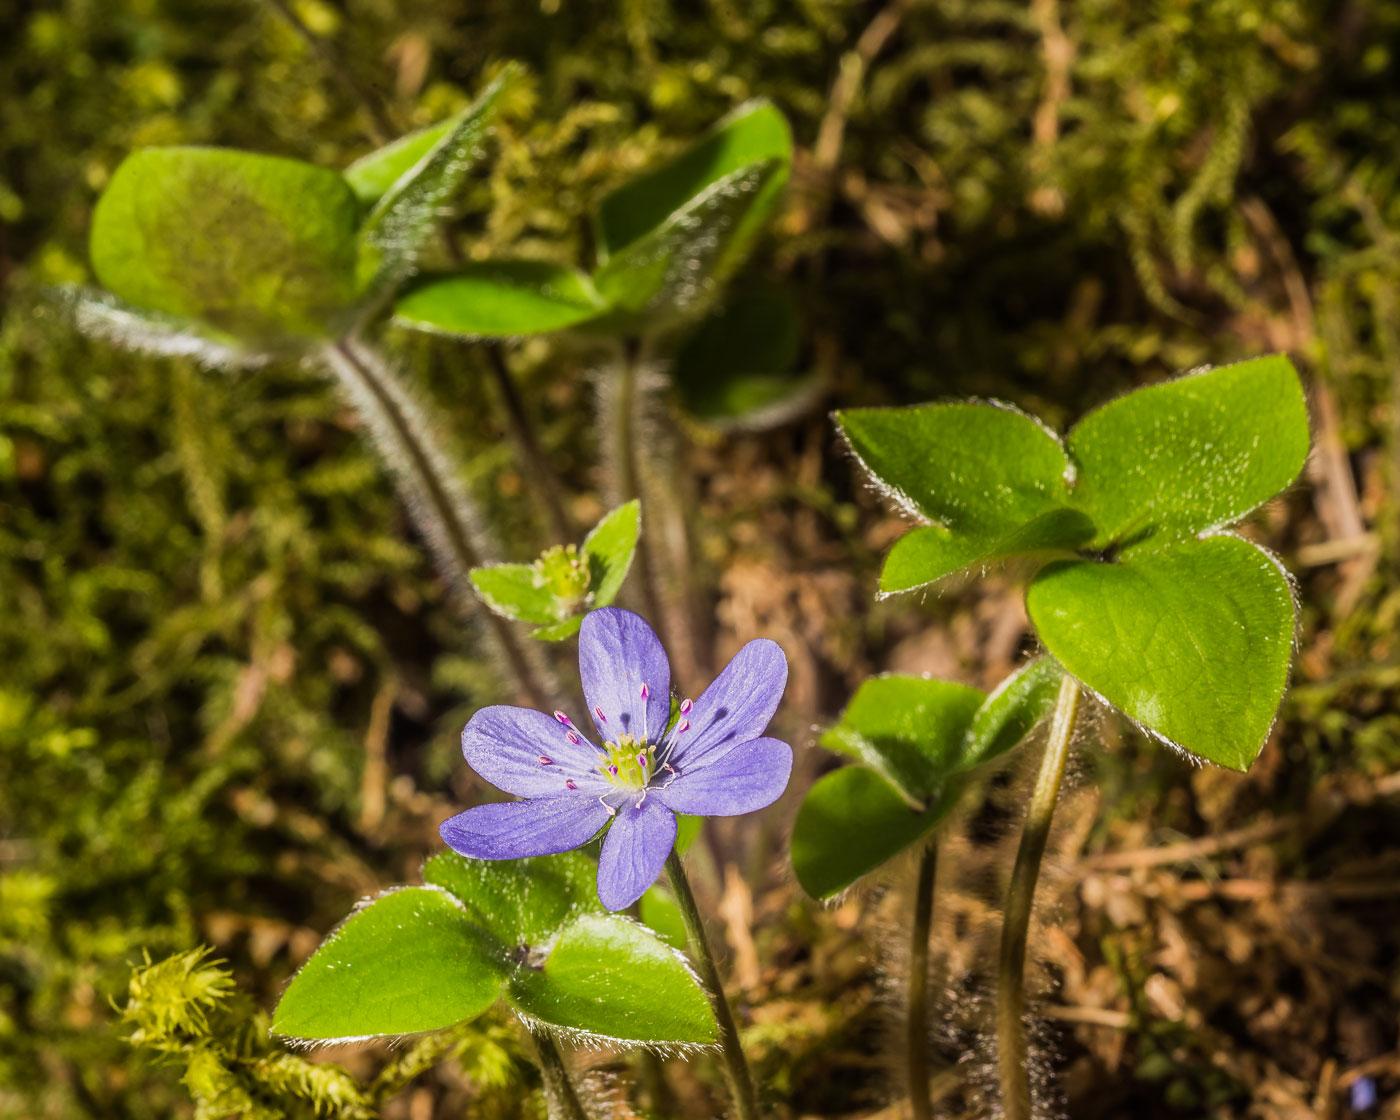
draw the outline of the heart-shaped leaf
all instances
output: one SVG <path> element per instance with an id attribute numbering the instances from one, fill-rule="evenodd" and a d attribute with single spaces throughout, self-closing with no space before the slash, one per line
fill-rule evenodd
<path id="1" fill-rule="evenodd" d="M 546 942 L 565 923 L 578 915 L 603 912 L 596 891 L 597 865 L 583 853 L 577 850 L 559 855 L 508 861 L 471 860 L 452 852 L 437 853 L 423 867 L 424 881 L 449 891 L 462 903 L 470 917 L 504 946 L 513 949 L 521 945 L 536 946 Z"/>
<path id="2" fill-rule="evenodd" d="M 709 1001 L 680 955 L 638 924 L 618 915 L 593 915 L 582 917 L 565 928 L 540 967 L 522 967 L 509 980 L 507 1000 L 525 1017 L 555 1028 L 618 1041 L 706 1045 L 716 1041 L 716 1029 Z"/>
<path id="3" fill-rule="evenodd" d="M 502 92 L 515 73 L 510 66 L 497 77 L 474 103 L 453 118 L 453 123 L 410 169 L 401 175 L 375 205 L 359 230 L 358 276 L 361 288 L 367 298 L 395 287 L 414 271 L 421 249 L 433 233 L 442 207 L 475 161 L 478 148 L 495 113 Z"/>
<path id="4" fill-rule="evenodd" d="M 1130 549 L 1114 563 L 1082 560 L 1051 563 L 1033 578 L 1027 596 L 1029 613 L 1044 644 L 1066 670 L 1156 736 L 1202 758 L 1236 770 L 1247 770 L 1265 741 L 1286 688 L 1296 613 L 1289 580 L 1274 558 L 1256 546 L 1233 536 L 1218 536 L 1150 549 Z"/>
<path id="5" fill-rule="evenodd" d="M 680 956 L 642 926 L 603 911 L 596 894 L 596 864 L 580 850 L 559 855 L 509 861 L 475 861 L 447 852 L 431 858 L 423 869 L 428 886 L 393 890 L 358 910 L 318 950 L 289 985 L 274 1015 L 274 1031 L 293 1038 L 326 1041 L 403 1034 L 444 1028 L 474 1017 L 501 996 L 534 1024 L 621 1041 L 668 1046 L 713 1042 L 714 1026 L 707 998 Z"/>
<path id="6" fill-rule="evenodd" d="M 821 736 L 822 747 L 850 756 L 884 777 L 915 806 L 920 806 L 940 789 L 949 775 L 960 768 L 964 738 L 985 697 L 981 690 L 952 682 L 907 676 L 890 675 L 866 680 L 855 693 L 838 723 Z"/>
<path id="7" fill-rule="evenodd" d="M 589 277 L 577 270 L 546 262 L 526 260 L 494 260 L 467 264 L 449 274 L 427 278 L 402 296 L 395 305 L 395 321 L 407 327 L 472 338 L 494 338 L 535 335 L 559 330 L 593 319 L 608 308 Z"/>
<path id="8" fill-rule="evenodd" d="M 399 889 L 385 894 L 351 915 L 322 945 L 295 976 L 276 1007 L 272 1028 L 275 1034 L 304 1040 L 337 1041 L 429 1031 L 451 1026 L 478 1016 L 498 998 L 505 972 L 494 945 L 451 894 L 433 887 Z"/>
<path id="9" fill-rule="evenodd" d="M 285 345 L 288 340 L 335 336 L 347 325 L 355 299 L 355 234 L 359 205 L 351 189 L 338 173 L 293 160 L 217 148 L 171 147 L 137 151 L 120 164 L 94 210 L 90 244 L 92 264 L 100 282 L 119 298 L 141 309 L 203 322 L 256 348 Z"/>
<path id="10" fill-rule="evenodd" d="M 460 116 L 454 116 L 407 134 L 374 150 L 348 166 L 342 174 L 364 206 L 371 207 L 377 202 L 460 122 Z"/>
<path id="11" fill-rule="evenodd" d="M 761 99 L 745 103 L 727 116 L 705 137 L 674 160 L 620 187 L 603 201 L 596 217 L 597 241 L 601 263 L 659 227 L 713 185 L 743 169 L 768 161 L 790 162 L 792 153 L 791 133 L 784 117 L 771 103 Z M 767 212 L 754 215 L 761 222 Z"/>
<path id="12" fill-rule="evenodd" d="M 845 889 L 911 845 L 923 842 L 955 806 L 973 771 L 1019 744 L 1053 707 L 1062 670 L 1051 658 L 1038 658 L 1024 665 L 989 697 L 972 687 L 919 677 L 887 676 L 867 680 L 856 692 L 839 722 L 822 736 L 821 745 L 860 762 L 819 779 L 805 798 L 794 826 L 791 849 L 794 869 L 803 888 L 816 897 L 827 897 Z"/>
<path id="13" fill-rule="evenodd" d="M 847 766 L 819 779 L 805 797 L 794 825 L 791 846 L 792 865 L 800 885 L 814 898 L 828 898 L 846 889 L 902 851 L 923 839 L 944 820 L 956 801 L 957 786 L 950 783 L 938 800 L 921 811 L 912 807 L 904 795 L 879 774 L 862 766 Z"/>
<path id="14" fill-rule="evenodd" d="M 1071 431 L 1066 442 L 1079 471 L 1074 499 L 1098 528 L 1096 545 L 1122 544 L 1154 535 L 1187 537 L 1232 524 L 1291 484 L 1307 459 L 1310 440 L 1307 408 L 1298 374 L 1286 357 L 1276 355 L 1207 370 L 1134 391 L 1088 414 Z"/>

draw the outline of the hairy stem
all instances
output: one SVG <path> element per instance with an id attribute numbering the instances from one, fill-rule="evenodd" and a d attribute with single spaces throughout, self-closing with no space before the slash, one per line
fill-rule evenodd
<path id="1" fill-rule="evenodd" d="M 997 999 L 998 1056 L 1003 1115 L 1008 1120 L 1030 1120 L 1032 1111 L 1024 1014 L 1025 994 L 1025 960 L 1029 926 L 1038 875 L 1072 739 L 1080 701 L 1079 683 L 1067 674 L 1062 680 L 1047 742 L 1031 798 L 1007 896 L 999 959 L 999 987 Z"/>
<path id="2" fill-rule="evenodd" d="M 499 344 L 489 341 L 485 346 L 488 367 L 505 410 L 507 426 L 537 500 L 543 504 L 555 543 L 563 544 L 571 541 L 573 534 L 572 524 L 563 504 L 564 486 L 542 450 L 534 428 Z"/>
<path id="3" fill-rule="evenodd" d="M 550 1120 L 589 1120 L 571 1080 L 562 1054 L 553 1038 L 545 1034 L 535 1035 L 536 1048 L 547 1100 Z"/>
<path id="4" fill-rule="evenodd" d="M 699 682 L 704 675 L 696 648 L 684 515 L 674 472 L 676 468 L 673 435 L 648 424 L 648 397 L 638 341 L 624 340 L 619 365 L 604 378 L 603 391 L 605 453 L 616 505 L 640 497 L 643 508 L 643 530 L 634 558 L 646 615 L 662 635 L 683 691 Z"/>
<path id="5" fill-rule="evenodd" d="M 913 1120 L 931 1120 L 932 1110 L 929 1089 L 928 1042 L 927 1035 L 929 948 L 934 899 L 937 857 L 937 841 L 929 840 L 922 853 L 919 864 L 910 952 L 906 1046 L 908 1089 Z"/>
<path id="6" fill-rule="evenodd" d="M 637 345 L 626 340 L 618 366 L 603 376 L 603 453 L 609 476 L 609 485 L 616 491 L 611 504 L 618 505 L 634 499 L 642 499 L 643 532 L 634 556 L 634 562 L 646 612 L 653 624 L 665 631 L 665 621 L 654 576 L 651 548 L 647 545 L 650 531 L 651 510 L 644 494 L 639 457 L 643 436 L 641 417 L 640 365 Z"/>
<path id="7" fill-rule="evenodd" d="M 688 941 L 700 975 L 715 1014 L 726 1077 L 740 1120 L 757 1120 L 760 1115 L 752 1076 L 742 1050 L 736 1026 L 719 975 L 713 952 L 678 852 L 673 848 L 667 859 L 666 866 L 671 888 L 680 908 L 687 931 Z"/>
<path id="8" fill-rule="evenodd" d="M 468 608 L 478 607 L 469 571 L 485 562 L 488 555 L 478 516 L 465 489 L 456 477 L 428 419 L 390 368 L 363 345 L 345 338 L 327 347 L 323 355 L 350 402 L 365 422 L 376 447 L 394 475 L 407 506 L 458 597 Z M 492 637 L 500 649 L 523 698 L 537 707 L 550 708 L 554 691 L 545 665 L 534 647 L 526 644 L 506 620 L 489 611 L 482 611 Z"/>

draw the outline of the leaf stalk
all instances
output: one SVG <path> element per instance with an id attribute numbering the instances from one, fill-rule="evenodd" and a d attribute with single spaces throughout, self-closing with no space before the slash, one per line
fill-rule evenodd
<path id="1" fill-rule="evenodd" d="M 1032 1110 L 1025 1022 L 1025 963 L 1029 925 L 1039 871 L 1073 736 L 1081 698 L 1080 683 L 1067 673 L 1062 679 L 1052 719 L 1050 731 L 1034 787 L 1009 886 L 1005 909 L 999 960 L 999 984 L 996 1009 L 999 1075 L 1004 1120 L 1031 1120 Z"/>
<path id="2" fill-rule="evenodd" d="M 465 488 L 451 471 L 448 458 L 425 414 L 386 363 L 362 344 L 347 338 L 327 346 L 322 354 L 349 401 L 364 420 L 376 448 L 390 468 L 408 508 L 459 600 L 470 608 L 479 607 L 471 586 L 470 571 L 488 560 L 488 548 L 479 529 L 480 519 Z M 534 706 L 549 709 L 556 691 L 537 649 L 526 644 L 506 620 L 488 610 L 482 612 L 490 634 L 499 647 L 524 699 Z"/>

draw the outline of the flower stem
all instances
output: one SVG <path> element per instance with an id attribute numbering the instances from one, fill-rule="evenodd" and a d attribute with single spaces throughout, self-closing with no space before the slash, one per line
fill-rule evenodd
<path id="1" fill-rule="evenodd" d="M 537 1053 L 547 1100 L 550 1120 L 588 1120 L 588 1116 L 583 1107 L 571 1080 L 562 1054 L 553 1038 L 545 1034 L 537 1034 L 535 1038 Z"/>
<path id="2" fill-rule="evenodd" d="M 449 460 L 426 416 L 387 364 L 362 345 L 347 338 L 327 346 L 323 355 L 348 399 L 364 421 L 376 447 L 394 475 L 402 497 L 458 598 L 469 607 L 477 606 L 469 571 L 487 561 L 487 551 L 477 514 L 466 491 L 449 467 Z M 526 645 L 506 620 L 489 611 L 482 611 L 491 635 L 499 646 L 525 700 L 538 707 L 550 707 L 554 690 L 548 672 L 535 647 Z"/>
<path id="3" fill-rule="evenodd" d="M 538 438 L 499 343 L 488 341 L 485 345 L 487 365 L 505 410 L 507 426 L 529 480 L 547 515 L 555 544 L 563 544 L 572 540 L 573 528 L 563 503 L 564 486 L 541 449 Z"/>
<path id="4" fill-rule="evenodd" d="M 929 1093 L 929 1074 L 927 1029 L 929 946 L 933 909 L 937 859 L 937 842 L 931 839 L 923 850 L 919 864 L 910 955 L 906 1046 L 908 1089 L 913 1120 L 931 1120 L 932 1108 Z"/>
<path id="5" fill-rule="evenodd" d="M 998 1058 L 1004 1120 L 1030 1120 L 1032 1111 L 1024 1014 L 1025 993 L 1024 976 L 1029 923 L 1038 875 L 1073 735 L 1080 699 L 1080 685 L 1068 673 L 1062 679 L 1049 734 L 1029 806 L 1005 905 L 999 963 L 999 986 L 997 1003 Z"/>
<path id="6" fill-rule="evenodd" d="M 617 504 L 637 498 L 642 499 L 644 528 L 634 556 L 646 614 L 662 634 L 678 681 L 696 683 L 704 677 L 695 640 L 694 612 L 684 514 L 675 476 L 675 434 L 648 424 L 648 389 L 641 359 L 641 345 L 636 339 L 626 339 L 616 368 L 603 381 L 607 461 Z"/>
<path id="7" fill-rule="evenodd" d="M 666 866 L 671 888 L 679 906 L 686 927 L 689 943 L 703 983 L 715 1014 L 725 1071 L 736 1109 L 740 1120 L 757 1120 L 760 1115 L 752 1076 L 742 1050 L 736 1026 L 725 994 L 707 935 L 678 852 L 673 848 L 667 859 Z"/>

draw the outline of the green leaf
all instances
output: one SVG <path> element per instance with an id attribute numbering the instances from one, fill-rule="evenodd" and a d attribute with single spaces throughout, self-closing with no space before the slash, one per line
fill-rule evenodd
<path id="1" fill-rule="evenodd" d="M 560 330 L 596 317 L 608 308 L 587 275 L 574 269 L 540 261 L 522 260 L 494 260 L 468 264 L 449 274 L 432 277 L 415 286 L 395 304 L 395 319 L 402 326 L 472 338 L 493 338 L 534 335 Z"/>
<path id="2" fill-rule="evenodd" d="M 1027 598 L 1030 616 L 1046 648 L 1072 674 L 1151 733 L 1199 757 L 1236 770 L 1246 770 L 1258 754 L 1274 720 L 1287 681 L 1293 637 L 1295 608 L 1289 581 L 1273 557 L 1247 541 L 1219 535 L 1151 550 L 1131 549 L 1116 562 L 1068 561 L 1049 564 L 1032 580 Z"/>
<path id="3" fill-rule="evenodd" d="M 342 173 L 363 206 L 373 206 L 399 180 L 422 160 L 460 120 L 460 116 L 454 116 L 407 134 L 365 155 L 348 166 Z"/>
<path id="4" fill-rule="evenodd" d="M 671 372 L 682 404 L 689 413 L 717 427 L 752 429 L 783 422 L 811 402 L 820 385 L 817 376 L 793 373 L 799 353 L 800 331 L 795 300 L 782 288 L 768 287 L 735 292 L 719 311 L 709 316 L 686 341 L 678 353 Z"/>
<path id="5" fill-rule="evenodd" d="M 889 675 L 866 680 L 855 693 L 838 723 L 821 736 L 821 746 L 848 755 L 883 776 L 918 808 L 942 787 L 948 775 L 960 768 L 964 737 L 985 697 L 981 690 L 956 683 L 910 676 Z"/>
<path id="6" fill-rule="evenodd" d="M 986 699 L 973 718 L 963 745 L 961 765 L 969 769 L 990 762 L 1021 743 L 1037 723 L 1053 712 L 1063 671 L 1054 658 L 1038 657 L 1028 662 L 1006 679 Z"/>
<path id="7" fill-rule="evenodd" d="M 347 326 L 355 299 L 355 232 L 359 203 L 343 178 L 334 172 L 296 161 L 218 148 L 170 147 L 136 151 L 120 164 L 94 210 L 90 246 L 93 268 L 102 284 L 122 300 L 142 309 L 199 321 L 256 346 L 337 335 Z"/>
<path id="8" fill-rule="evenodd" d="M 1033 418 L 1009 408 L 983 403 L 952 403 L 914 407 L 844 410 L 836 418 L 852 449 L 875 483 L 909 512 L 935 524 L 907 535 L 888 559 L 881 591 L 907 590 L 968 567 L 1027 553 L 1076 547 L 1093 531 L 1085 519 L 1068 508 L 1070 461 L 1058 439 Z"/>
<path id="9" fill-rule="evenodd" d="M 710 134 L 669 163 L 620 187 L 604 200 L 595 219 L 600 260 L 605 262 L 614 254 L 660 226 L 715 183 L 755 164 L 773 160 L 788 164 L 792 157 L 791 133 L 783 115 L 767 100 L 755 100 L 742 105 L 717 124 Z"/>
<path id="10" fill-rule="evenodd" d="M 539 626 L 530 631 L 530 636 L 535 639 L 545 641 L 561 641 L 576 634 L 580 630 L 584 614 L 579 614 L 558 622 Z"/>
<path id="11" fill-rule="evenodd" d="M 598 329 L 616 333 L 659 330 L 703 310 L 745 254 L 764 217 L 770 211 L 788 177 L 789 166 L 785 161 L 769 160 L 744 167 L 719 180 L 648 233 L 615 252 L 593 275 L 597 289 L 615 310 L 595 323 Z"/>
<path id="12" fill-rule="evenodd" d="M 1003 560 L 1044 557 L 1073 550 L 1090 540 L 1094 533 L 1093 523 L 1079 510 L 1056 508 L 1036 516 L 1026 523 L 999 536 L 959 533 L 939 525 L 916 527 L 897 540 L 887 555 L 881 571 L 879 588 L 881 596 L 907 591 L 970 568 L 981 568 Z"/>
<path id="13" fill-rule="evenodd" d="M 713 1043 L 717 1034 L 708 999 L 681 957 L 648 930 L 619 915 L 584 916 L 564 929 L 541 966 L 521 968 L 510 978 L 506 998 L 522 1015 L 551 1027 L 620 1041 L 677 1045 Z"/>
<path id="14" fill-rule="evenodd" d="M 612 603 L 622 586 L 634 556 L 639 537 L 641 512 L 640 502 L 634 499 L 608 513 L 589 533 L 583 543 L 583 550 L 589 560 L 590 578 L 590 606 L 594 608 L 606 606 Z"/>
<path id="15" fill-rule="evenodd" d="M 502 91 L 515 72 L 510 66 L 496 78 L 473 104 L 455 117 L 452 127 L 381 197 L 360 228 L 358 271 L 361 289 L 369 297 L 396 286 L 414 271 L 421 249 L 434 232 L 441 209 L 475 161 L 478 147 L 493 117 Z"/>
<path id="16" fill-rule="evenodd" d="M 1293 482 L 1307 458 L 1310 439 L 1306 402 L 1298 375 L 1286 356 L 1272 356 L 1204 371 L 1129 393 L 1089 414 L 1068 434 L 1068 446 L 1080 472 L 1074 499 L 1098 526 L 1097 546 L 1128 542 L 1156 533 L 1180 538 L 1234 523 Z"/>
<path id="17" fill-rule="evenodd" d="M 846 889 L 908 847 L 925 837 L 944 819 L 956 802 L 957 783 L 948 785 L 938 800 L 921 813 L 910 807 L 902 794 L 880 775 L 862 766 L 848 766 L 825 776 L 812 786 L 798 811 L 791 842 L 791 860 L 799 883 L 813 898 L 827 898 Z"/>
<path id="18" fill-rule="evenodd" d="M 295 976 L 274 1011 L 272 1032 L 290 1038 L 327 1041 L 407 1034 L 444 1028 L 472 1019 L 488 1008 L 500 994 L 505 970 L 492 945 L 450 893 L 430 887 L 400 889 L 383 895 L 355 913 L 332 934 Z"/>
<path id="19" fill-rule="evenodd" d="M 470 575 L 478 594 L 491 609 L 508 618 L 533 623 L 553 623 L 559 619 L 556 597 L 540 578 L 537 568 L 531 564 L 504 563 L 472 569 Z"/>
<path id="20" fill-rule="evenodd" d="M 561 925 L 579 915 L 603 912 L 596 891 L 596 864 L 582 852 L 576 850 L 562 854 L 507 861 L 472 860 L 449 851 L 436 854 L 425 863 L 422 874 L 426 882 L 449 891 L 459 899 L 470 916 L 510 951 L 522 946 L 540 946 L 550 939 Z"/>
<path id="21" fill-rule="evenodd" d="M 670 893 L 659 886 L 652 886 L 642 897 L 639 905 L 641 921 L 667 944 L 679 950 L 685 950 L 688 938 L 685 922 L 678 904 Z"/>

